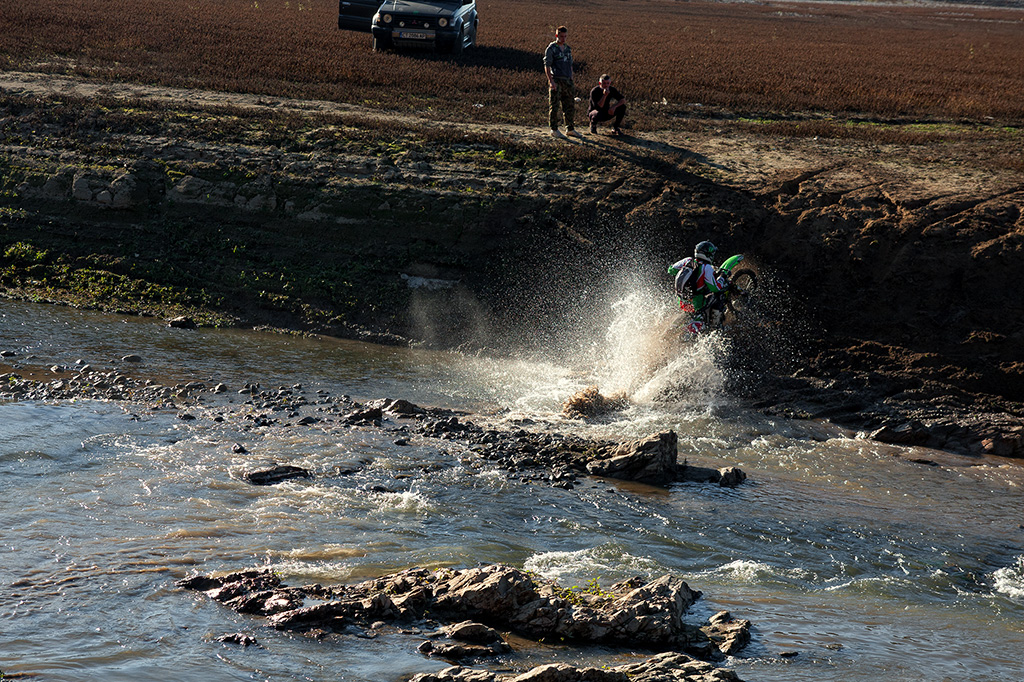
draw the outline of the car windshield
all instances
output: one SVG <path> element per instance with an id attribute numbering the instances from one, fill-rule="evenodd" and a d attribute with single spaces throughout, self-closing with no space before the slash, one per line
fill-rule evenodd
<path id="1" fill-rule="evenodd" d="M 457 8 L 464 4 L 471 4 L 468 2 L 463 3 L 459 0 L 389 0 L 384 4 L 392 9 L 396 8 L 401 4 L 424 4 L 432 6 L 448 8 Z"/>

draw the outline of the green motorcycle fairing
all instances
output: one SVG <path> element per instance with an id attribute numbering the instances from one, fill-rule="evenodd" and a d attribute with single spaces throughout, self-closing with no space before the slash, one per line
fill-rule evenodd
<path id="1" fill-rule="evenodd" d="M 742 254 L 737 254 L 725 260 L 719 268 L 720 271 L 729 272 L 740 262 L 745 259 Z"/>

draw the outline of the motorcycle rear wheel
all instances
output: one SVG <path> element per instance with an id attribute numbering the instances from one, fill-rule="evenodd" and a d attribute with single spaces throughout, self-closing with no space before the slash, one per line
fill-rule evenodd
<path id="1" fill-rule="evenodd" d="M 753 270 L 747 269 L 742 269 L 736 271 L 730 279 L 729 294 L 727 298 L 727 307 L 730 312 L 736 313 L 741 312 L 749 307 L 751 302 L 750 298 L 757 289 L 757 275 Z"/>

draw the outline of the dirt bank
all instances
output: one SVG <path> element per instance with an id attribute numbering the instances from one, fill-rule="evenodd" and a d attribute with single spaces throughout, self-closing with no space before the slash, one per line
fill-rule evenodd
<path id="1" fill-rule="evenodd" d="M 407 338 L 452 345 L 550 344 L 582 331 L 570 323 L 609 301 L 627 278 L 653 290 L 667 286 L 663 268 L 702 239 L 712 238 L 725 253 L 747 253 L 769 284 L 771 327 L 738 339 L 733 360 L 742 378 L 734 388 L 763 409 L 792 416 L 823 417 L 894 440 L 970 452 L 1024 455 L 1024 305 L 1015 276 L 1024 264 L 1024 183 L 985 126 L 937 126 L 922 132 L 910 124 L 887 122 L 885 135 L 853 125 L 821 128 L 833 136 L 805 136 L 799 125 L 782 127 L 725 119 L 681 120 L 676 130 L 639 132 L 621 140 L 596 135 L 572 142 L 549 140 L 541 128 L 451 124 L 339 104 L 143 86 L 98 84 L 40 74 L 0 73 L 0 280 L 7 295 L 57 300 L 137 313 L 195 315 L 208 323 L 266 325 L 381 340 Z"/>

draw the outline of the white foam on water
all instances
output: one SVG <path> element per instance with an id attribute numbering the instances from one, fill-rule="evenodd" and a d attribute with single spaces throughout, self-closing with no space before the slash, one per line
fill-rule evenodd
<path id="1" fill-rule="evenodd" d="M 813 579 L 813 573 L 801 568 L 782 569 L 763 562 L 739 559 L 699 573 L 697 577 L 712 577 L 725 578 L 731 581 L 739 583 L 760 584 L 783 581 L 796 580 L 805 581 Z"/>
<path id="2" fill-rule="evenodd" d="M 305 581 L 326 583 L 337 582 L 349 582 L 354 572 L 353 565 L 340 561 L 309 561 L 300 558 L 296 559 L 288 558 L 283 560 L 270 563 L 266 567 L 283 576 L 289 576 L 288 581 L 293 582 Z"/>
<path id="3" fill-rule="evenodd" d="M 657 564 L 649 559 L 632 555 L 611 544 L 574 551 L 558 551 L 536 554 L 528 558 L 524 563 L 524 569 L 564 585 L 568 582 L 584 582 L 604 578 L 613 580 L 619 580 L 636 575 L 651 575 L 660 571 Z"/>
<path id="4" fill-rule="evenodd" d="M 409 491 L 380 493 L 374 496 L 381 511 L 392 511 L 406 513 L 423 514 L 438 510 L 428 497 L 414 489 L 407 490 Z"/>
<path id="5" fill-rule="evenodd" d="M 354 547 L 332 543 L 328 543 L 321 546 L 307 547 L 298 547 L 283 551 L 279 553 L 282 558 L 287 561 L 308 563 L 313 562 L 334 562 L 345 559 L 366 557 L 367 549 L 363 547 Z"/>
<path id="6" fill-rule="evenodd" d="M 999 569 L 992 573 L 993 589 L 995 593 L 1000 594 L 1015 600 L 1024 601 L 1024 555 L 1017 558 L 1016 565 Z"/>

